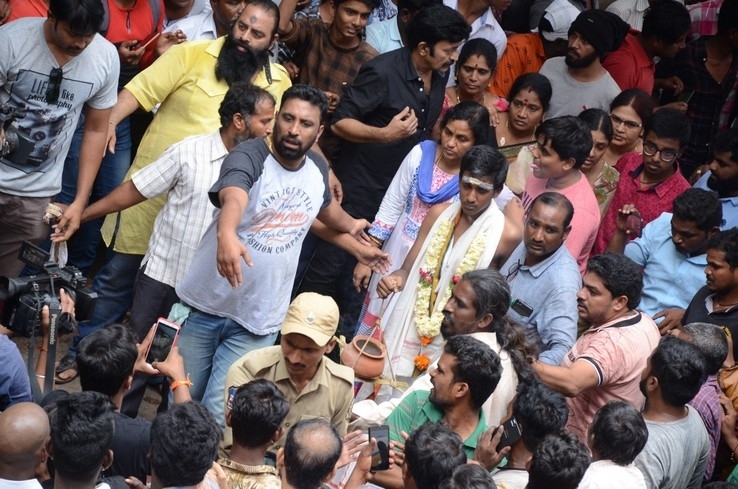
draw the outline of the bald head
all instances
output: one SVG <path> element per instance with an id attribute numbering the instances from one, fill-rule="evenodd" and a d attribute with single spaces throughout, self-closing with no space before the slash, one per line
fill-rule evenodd
<path id="1" fill-rule="evenodd" d="M 332 472 L 341 453 L 342 447 L 342 441 L 335 429 L 330 423 L 322 419 L 316 418 L 300 421 L 292 427 L 288 433 L 284 449 L 284 460 L 287 483 L 293 487 L 309 487 L 320 488 L 321 484 Z"/>
<path id="2" fill-rule="evenodd" d="M 26 480 L 34 478 L 34 471 L 37 465 L 46 458 L 45 445 L 49 438 L 50 430 L 48 417 L 45 411 L 39 406 L 30 402 L 14 404 L 0 415 L 0 440 L 4 440 L 0 445 L 0 478 L 12 480 Z"/>

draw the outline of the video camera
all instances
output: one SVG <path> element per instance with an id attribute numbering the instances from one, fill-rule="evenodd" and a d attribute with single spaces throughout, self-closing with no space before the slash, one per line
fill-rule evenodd
<path id="1" fill-rule="evenodd" d="M 27 131 L 12 125 L 15 120 L 24 118 L 27 113 L 27 109 L 14 107 L 7 104 L 0 104 L 0 121 L 5 134 L 5 140 L 0 143 L 0 157 L 1 157 L 20 165 L 24 165 L 35 148 L 35 142 L 31 139 L 30 135 Z"/>
<path id="2" fill-rule="evenodd" d="M 18 259 L 45 272 L 37 275 L 16 278 L 0 277 L 0 300 L 5 300 L 6 304 L 3 313 L 2 323 L 17 334 L 26 337 L 39 334 L 37 328 L 40 323 L 40 313 L 44 305 L 51 306 L 53 301 L 56 301 L 61 288 L 75 301 L 75 315 L 79 321 L 88 319 L 91 314 L 98 295 L 86 286 L 87 280 L 77 267 L 69 266 L 61 268 L 53 261 L 48 261 L 49 253 L 27 241 L 25 241 L 20 251 Z M 69 323 L 59 322 L 60 333 L 71 333 L 72 331 L 63 328 Z"/>

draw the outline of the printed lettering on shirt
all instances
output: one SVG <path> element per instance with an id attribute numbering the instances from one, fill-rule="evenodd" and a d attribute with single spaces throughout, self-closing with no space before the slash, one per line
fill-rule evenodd
<path id="1" fill-rule="evenodd" d="M 258 210 L 254 216 L 247 237 L 247 246 L 259 252 L 267 254 L 281 254 L 301 243 L 301 239 L 309 227 L 312 220 L 313 203 L 310 195 L 300 188 L 292 186 L 271 193 L 261 200 L 257 206 Z"/>
<path id="2" fill-rule="evenodd" d="M 26 109 L 25 117 L 17 119 L 13 124 L 34 141 L 34 149 L 23 164 L 4 159 L 0 159 L 3 164 L 10 166 L 26 173 L 39 172 L 46 173 L 55 160 L 51 156 L 56 154 L 57 150 L 71 133 L 64 130 L 75 118 L 71 117 L 92 94 L 93 83 L 62 77 L 57 100 L 53 103 L 47 103 L 47 92 L 50 87 L 50 74 L 28 70 L 20 70 L 15 81 L 11 83 L 10 97 L 6 103 L 13 107 Z"/>

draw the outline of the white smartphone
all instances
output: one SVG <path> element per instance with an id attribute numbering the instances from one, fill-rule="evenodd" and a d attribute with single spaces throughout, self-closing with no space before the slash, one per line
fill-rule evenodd
<path id="1" fill-rule="evenodd" d="M 154 337 L 149 347 L 146 357 L 146 362 L 150 364 L 154 362 L 160 362 L 165 360 L 176 342 L 181 326 L 164 318 L 158 318 Z"/>

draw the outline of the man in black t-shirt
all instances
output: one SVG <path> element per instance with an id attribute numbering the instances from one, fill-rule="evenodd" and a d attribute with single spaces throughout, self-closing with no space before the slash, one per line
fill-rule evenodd
<path id="1" fill-rule="evenodd" d="M 448 70 L 458 58 L 457 51 L 463 40 L 469 36 L 471 28 L 457 11 L 445 6 L 431 6 L 423 9 L 411 20 L 406 29 L 406 43 L 403 48 L 380 55 L 364 64 L 351 85 L 346 87 L 334 113 L 331 128 L 334 134 L 343 140 L 341 152 L 333 168 L 343 187 L 343 207 L 352 217 L 373 220 L 387 189 L 404 158 L 415 145 L 429 138 L 441 112 Z M 357 320 L 363 295 L 356 294 L 350 281 L 357 261 L 327 242 L 319 242 L 302 280 L 298 272 L 299 292 L 314 292 L 332 296 L 339 305 L 342 316 L 339 332 L 351 336 Z M 304 248 L 302 257 L 310 261 L 311 254 Z"/>
<path id="2" fill-rule="evenodd" d="M 95 391 L 108 395 L 116 406 L 114 415 L 115 429 L 112 445 L 114 456 L 112 464 L 103 471 L 105 475 L 133 476 L 144 482 L 150 473 L 150 465 L 147 457 L 149 450 L 149 439 L 151 424 L 148 420 L 139 418 L 133 419 L 119 412 L 123 396 L 130 386 L 138 353 L 135 340 L 131 328 L 118 324 L 112 324 L 89 335 L 80 342 L 76 359 L 83 391 Z"/>
<path id="3" fill-rule="evenodd" d="M 707 243 L 706 285 L 697 291 L 686 310 L 681 324 L 700 322 L 715 324 L 728 327 L 734 338 L 738 338 L 738 228 L 731 229 L 714 234 Z M 734 357 L 737 353 L 738 342 L 734 341 L 733 346 Z"/>

